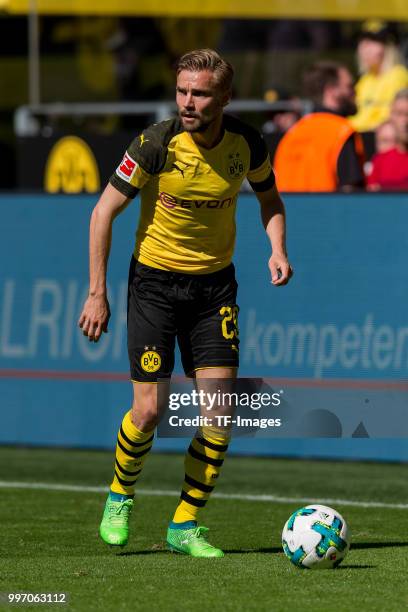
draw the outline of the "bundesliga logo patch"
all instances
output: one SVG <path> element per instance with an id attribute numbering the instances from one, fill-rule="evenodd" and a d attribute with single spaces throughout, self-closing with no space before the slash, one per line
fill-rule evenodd
<path id="1" fill-rule="evenodd" d="M 121 163 L 117 169 L 116 174 L 124 180 L 130 183 L 133 176 L 138 166 L 137 162 L 126 152 Z"/>

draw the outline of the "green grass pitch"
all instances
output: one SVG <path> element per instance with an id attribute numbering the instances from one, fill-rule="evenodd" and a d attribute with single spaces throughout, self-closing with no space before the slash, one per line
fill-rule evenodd
<path id="1" fill-rule="evenodd" d="M 112 611 L 295 611 L 401 611 L 408 608 L 407 558 L 408 554 L 408 482 L 406 465 L 396 465 L 227 457 L 217 490 L 217 494 L 266 495 L 297 499 L 289 502 L 213 497 L 201 515 L 201 523 L 211 528 L 209 540 L 226 551 L 225 559 L 194 559 L 168 552 L 163 545 L 166 527 L 177 502 L 177 496 L 167 492 L 179 490 L 183 474 L 183 456 L 152 454 L 148 459 L 139 487 L 142 491 L 135 504 L 130 542 L 122 552 L 114 552 L 98 539 L 98 527 L 105 498 L 103 492 L 63 490 L 66 485 L 97 487 L 110 481 L 113 453 L 64 450 L 16 449 L 4 447 L 0 452 L 0 592 L 67 592 L 70 600 L 67 606 L 48 605 L 24 606 L 28 610 L 55 609 Z M 280 538 L 283 525 L 292 511 L 308 502 L 329 499 L 373 503 L 378 505 L 331 504 L 346 518 L 352 532 L 352 549 L 342 565 L 337 570 L 303 571 L 292 566 L 281 550 Z M 4 482 L 63 484 L 62 490 L 6 487 Z M 0 611 L 17 607 L 0 604 Z"/>

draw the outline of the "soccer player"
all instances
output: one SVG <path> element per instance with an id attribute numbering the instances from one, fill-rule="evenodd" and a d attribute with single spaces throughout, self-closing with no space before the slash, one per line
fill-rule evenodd
<path id="1" fill-rule="evenodd" d="M 274 286 L 286 285 L 292 273 L 286 252 L 284 207 L 278 193 L 265 144 L 256 130 L 223 112 L 230 99 L 233 74 L 233 68 L 212 49 L 190 51 L 178 63 L 176 94 L 178 117 L 149 127 L 132 142 L 93 211 L 90 226 L 90 289 L 78 323 L 84 334 L 95 343 L 107 329 L 110 313 L 106 285 L 106 273 L 113 220 L 141 190 L 141 211 L 134 252 L 130 264 L 128 295 L 128 349 L 134 396 L 132 408 L 125 415 L 118 434 L 114 475 L 100 528 L 101 538 L 110 545 L 124 546 L 128 540 L 128 523 L 137 481 L 153 442 L 154 431 L 159 419 L 158 381 L 170 378 L 173 369 L 175 341 L 177 337 L 186 375 L 193 377 L 199 387 L 208 379 L 235 379 L 238 367 L 237 286 L 231 261 L 234 247 L 236 201 L 243 179 L 247 177 L 259 200 L 262 220 L 273 250 L 268 264 Z M 180 498 L 167 532 L 167 542 L 170 549 L 196 557 L 223 557 L 223 551 L 211 545 L 205 535 L 207 529 L 197 524 L 198 510 L 205 506 L 220 473 L 230 436 L 229 429 L 209 426 L 198 430 L 188 449 L 185 460 L 185 476 Z"/>

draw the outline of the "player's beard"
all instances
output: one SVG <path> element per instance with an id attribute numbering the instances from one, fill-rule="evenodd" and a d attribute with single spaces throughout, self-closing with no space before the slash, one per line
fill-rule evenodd
<path id="1" fill-rule="evenodd" d="M 186 124 L 183 120 L 183 115 L 184 114 L 180 113 L 180 117 L 185 131 L 192 133 L 198 132 L 200 133 L 205 132 L 214 121 L 215 121 L 215 117 L 213 118 L 204 119 L 201 117 L 194 115 L 192 116 L 195 118 L 195 122 L 190 124 Z"/>

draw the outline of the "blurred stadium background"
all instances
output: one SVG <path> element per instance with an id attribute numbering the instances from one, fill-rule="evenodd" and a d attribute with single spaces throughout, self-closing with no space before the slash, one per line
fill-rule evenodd
<path id="1" fill-rule="evenodd" d="M 277 111 L 295 107 L 302 114 L 310 105 L 300 97 L 299 86 L 302 70 L 317 58 L 341 60 L 357 76 L 355 54 L 357 36 L 365 19 L 386 19 L 398 34 L 402 56 L 408 56 L 408 10 L 399 0 L 299 2 L 291 6 L 272 1 L 153 2 L 66 0 L 0 0 L 0 201 L 2 216 L 0 291 L 1 444 L 112 448 L 120 415 L 130 402 L 124 329 L 127 264 L 137 220 L 137 202 L 116 222 L 110 274 L 113 315 L 110 334 L 96 347 L 87 346 L 75 325 L 87 282 L 87 236 L 89 211 L 129 142 L 144 126 L 174 113 L 174 61 L 191 48 L 214 47 L 234 64 L 236 71 L 233 112 L 264 131 L 272 150 L 274 133 L 265 127 Z M 407 279 L 406 267 L 408 206 L 406 194 L 287 195 L 289 249 L 296 272 L 292 285 L 279 292 L 269 289 L 266 265 L 267 249 L 252 195 L 243 194 L 239 207 L 236 263 L 240 280 L 242 376 L 267 377 L 275 388 L 332 391 L 329 398 L 310 400 L 329 409 L 340 403 L 343 390 L 361 390 L 364 411 L 324 439 L 303 439 L 235 440 L 235 453 L 289 456 L 406 461 L 408 457 L 404 428 L 398 423 L 384 425 L 389 402 L 405 403 L 408 364 Z M 184 441 L 161 439 L 156 450 L 182 450 Z M 368 397 L 376 408 L 367 412 Z"/>

